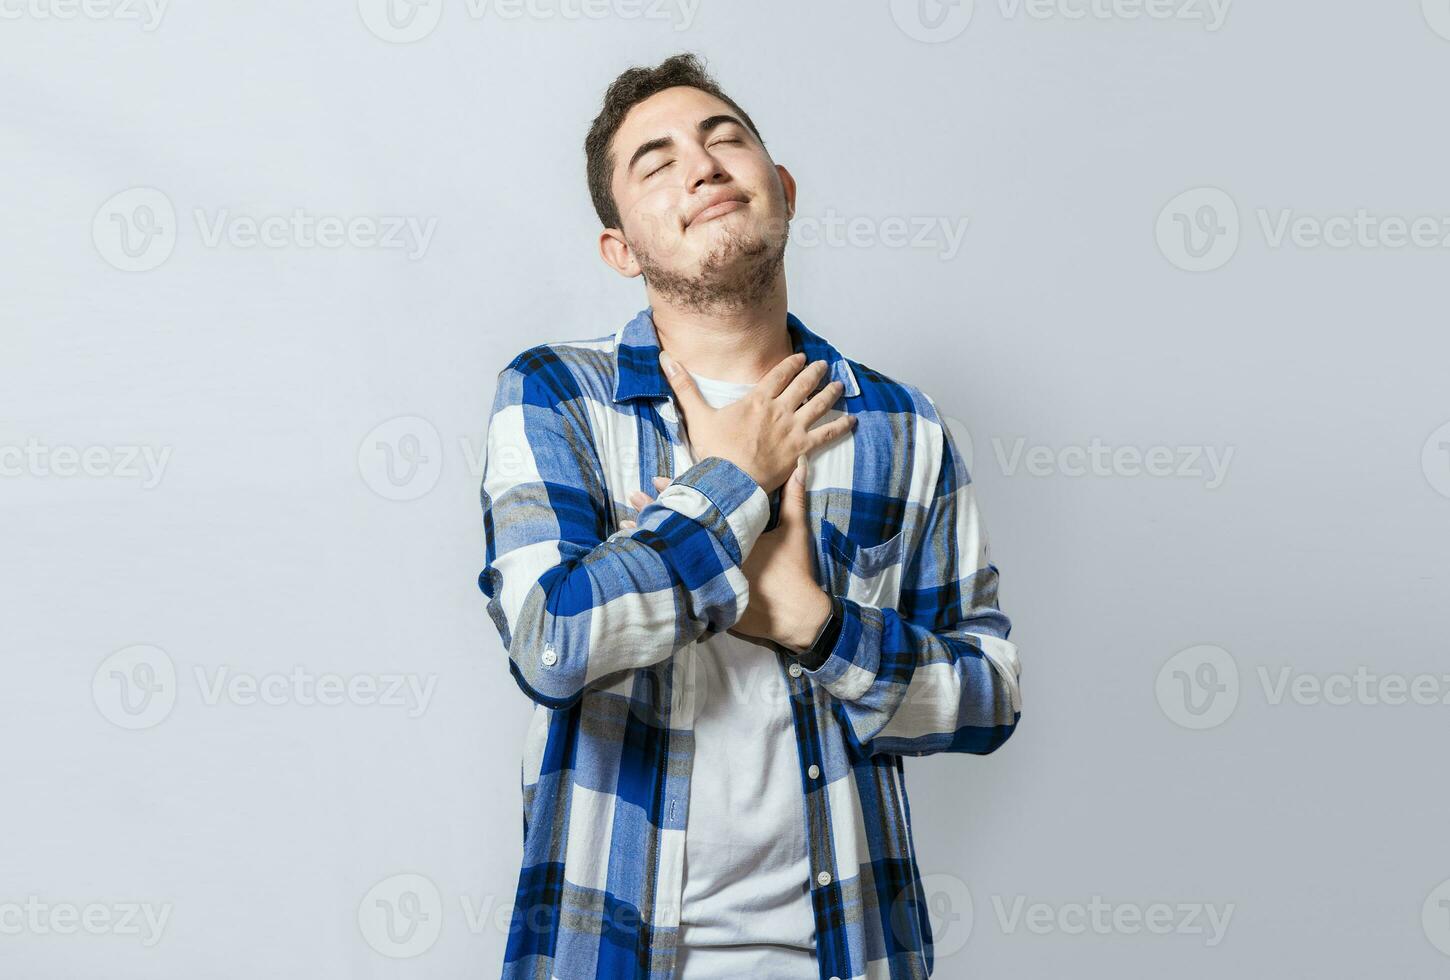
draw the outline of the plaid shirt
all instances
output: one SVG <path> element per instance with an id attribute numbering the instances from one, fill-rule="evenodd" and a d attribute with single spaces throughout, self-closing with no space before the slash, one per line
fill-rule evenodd
<path id="1" fill-rule="evenodd" d="M 778 518 L 778 499 L 723 456 L 694 461 L 663 369 L 651 311 L 647 308 L 611 336 L 541 344 L 520 353 L 499 373 L 481 490 L 487 561 L 478 582 L 508 654 L 512 678 L 535 705 L 521 761 L 523 856 L 502 974 L 505 980 L 671 980 L 676 964 L 695 708 L 701 697 L 692 645 L 734 625 L 749 602 L 749 584 L 740 567 L 755 542 Z M 818 583 L 839 602 L 845 617 L 826 660 L 813 670 L 772 641 L 788 689 L 795 732 L 820 980 L 929 977 L 933 963 L 931 928 L 911 831 L 902 757 L 944 752 L 988 754 L 1010 737 L 1020 717 L 1019 665 L 967 467 L 930 396 L 843 356 L 793 315 L 787 318 L 793 349 L 829 363 L 828 378 L 843 382 L 842 397 L 822 421 L 850 411 L 858 427 L 810 454 L 806 487 Z M 653 496 L 656 474 L 674 481 L 638 512 L 624 501 L 633 489 Z"/>

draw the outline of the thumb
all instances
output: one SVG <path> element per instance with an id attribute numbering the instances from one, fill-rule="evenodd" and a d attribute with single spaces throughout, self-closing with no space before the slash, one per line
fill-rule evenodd
<path id="1" fill-rule="evenodd" d="M 782 522 L 799 520 L 803 522 L 807 513 L 806 496 L 807 456 L 802 454 L 797 457 L 797 465 L 785 485 L 782 493 L 780 517 Z"/>
<path id="2" fill-rule="evenodd" d="M 693 412 L 710 410 L 689 372 L 666 352 L 661 351 L 659 361 L 676 396 L 679 400 L 687 415 Z"/>

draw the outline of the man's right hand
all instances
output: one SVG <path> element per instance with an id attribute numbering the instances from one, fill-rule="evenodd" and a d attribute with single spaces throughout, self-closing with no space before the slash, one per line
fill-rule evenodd
<path id="1" fill-rule="evenodd" d="M 662 351 L 660 361 L 680 405 L 690 444 L 697 461 L 713 455 L 723 457 L 747 472 L 769 494 L 782 485 L 796 467 L 798 458 L 854 429 L 855 417 L 847 414 L 814 429 L 810 426 L 827 412 L 843 390 L 842 382 L 832 381 L 812 396 L 828 365 L 822 360 L 807 365 L 804 352 L 793 353 L 767 372 L 747 395 L 718 410 L 707 403 L 687 370 Z"/>

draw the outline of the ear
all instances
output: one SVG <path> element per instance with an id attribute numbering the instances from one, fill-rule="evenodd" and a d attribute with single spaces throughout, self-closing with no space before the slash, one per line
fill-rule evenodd
<path id="1" fill-rule="evenodd" d="M 628 243 L 624 238 L 621 229 L 607 228 L 600 233 L 598 244 L 600 255 L 604 262 L 625 278 L 633 278 L 641 275 L 641 270 Z"/>
<path id="2" fill-rule="evenodd" d="M 787 219 L 794 218 L 796 205 L 796 184 L 793 177 L 784 165 L 777 164 L 776 169 L 783 187 L 787 208 Z"/>

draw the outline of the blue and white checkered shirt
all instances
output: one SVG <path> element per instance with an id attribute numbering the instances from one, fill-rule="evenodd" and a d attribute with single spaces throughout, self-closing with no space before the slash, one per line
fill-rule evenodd
<path id="1" fill-rule="evenodd" d="M 519 354 L 499 373 L 481 491 L 487 561 L 479 579 L 519 688 L 536 704 L 522 758 L 523 858 L 502 973 L 505 980 L 672 980 L 677 950 L 698 679 L 691 646 L 736 624 L 750 597 L 742 562 L 778 515 L 778 499 L 723 456 L 693 460 L 659 356 L 658 336 L 648 308 L 610 336 L 539 344 Z M 933 965 L 931 928 L 912 837 L 902 757 L 944 752 L 988 754 L 1010 737 L 1020 717 L 1019 664 L 967 467 L 931 397 L 847 358 L 788 314 L 792 349 L 824 361 L 845 390 L 821 423 L 845 411 L 857 416 L 857 428 L 809 454 L 807 495 L 818 583 L 838 600 L 845 616 L 829 656 L 814 670 L 771 641 L 788 688 L 797 743 L 820 980 L 927 978 Z M 657 474 L 673 481 L 638 512 L 624 501 L 634 489 L 652 495 Z"/>

